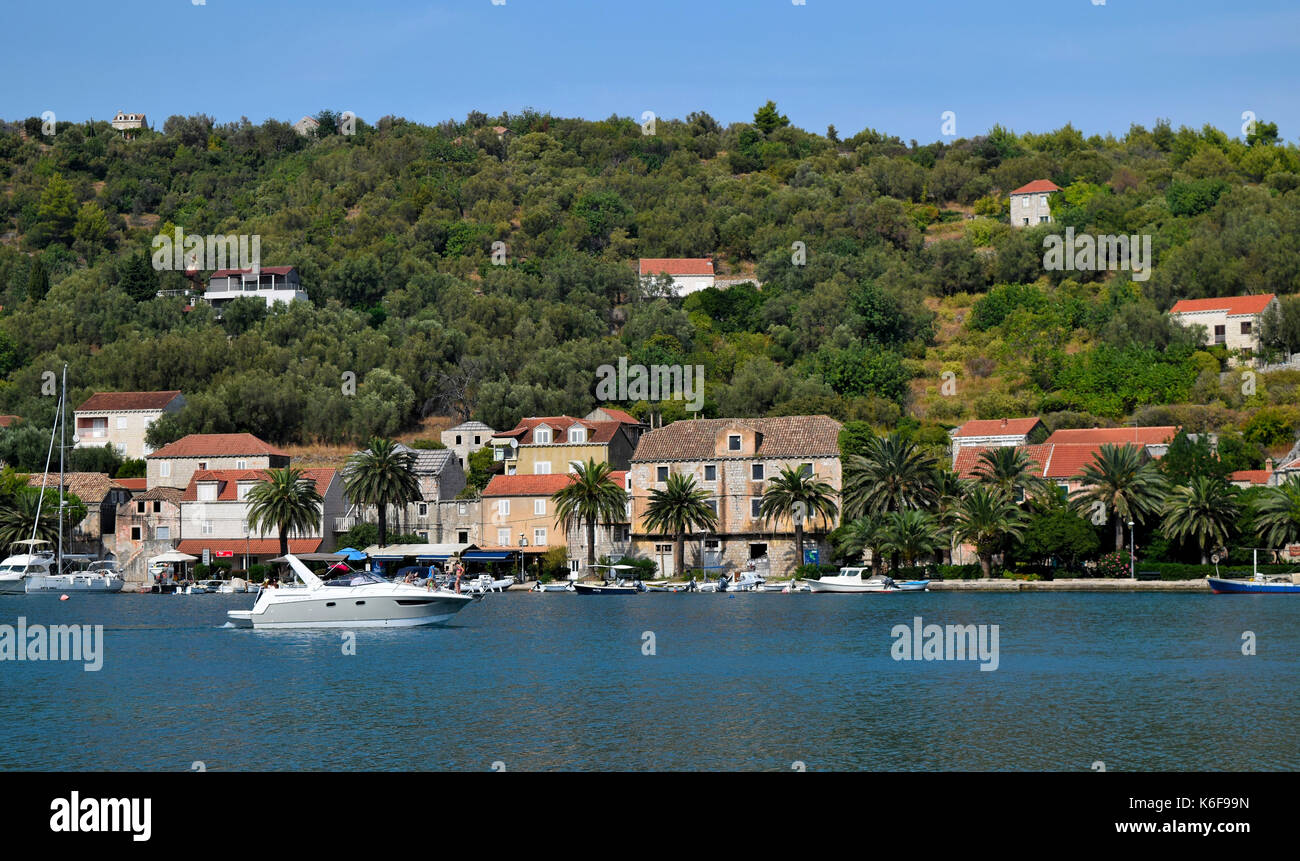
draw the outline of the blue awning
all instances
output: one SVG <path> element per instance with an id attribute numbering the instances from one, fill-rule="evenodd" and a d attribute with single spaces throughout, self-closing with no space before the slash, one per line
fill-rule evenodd
<path id="1" fill-rule="evenodd" d="M 507 552 L 473 551 L 466 551 L 461 557 L 468 561 L 503 561 L 512 558 L 513 553 Z"/>
<path id="2" fill-rule="evenodd" d="M 442 562 L 447 560 L 452 557 L 449 553 L 442 555 L 425 555 L 417 556 L 416 560 L 421 563 L 438 562 Z"/>

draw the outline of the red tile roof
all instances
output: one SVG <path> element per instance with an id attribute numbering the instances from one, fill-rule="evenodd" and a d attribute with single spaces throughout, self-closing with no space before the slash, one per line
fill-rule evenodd
<path id="1" fill-rule="evenodd" d="M 965 423 L 953 433 L 954 438 L 998 436 L 1026 435 L 1042 422 L 1036 417 L 1023 418 L 983 420 L 973 420 Z"/>
<path id="2" fill-rule="evenodd" d="M 21 416 L 13 415 L 0 415 L 0 428 L 7 428 L 16 421 L 21 420 Z"/>
<path id="3" fill-rule="evenodd" d="M 709 258 L 640 258 L 639 263 L 639 271 L 642 276 L 651 276 L 661 274 L 667 274 L 671 276 L 714 276 L 713 261 Z"/>
<path id="4" fill-rule="evenodd" d="M 1256 315 L 1262 313 L 1274 298 L 1275 293 L 1203 299 L 1186 299 L 1178 301 L 1172 308 L 1170 313 L 1177 314 L 1203 312 L 1226 312 L 1230 316 Z"/>
<path id="5" fill-rule="evenodd" d="M 278 537 L 267 539 L 192 539 L 182 540 L 176 549 L 181 552 L 201 557 L 202 551 L 206 549 L 213 551 L 230 551 L 236 558 L 247 552 L 251 555 L 279 555 L 280 549 Z M 296 554 L 316 552 L 323 542 L 322 538 L 290 538 L 288 542 L 290 553 Z"/>
<path id="6" fill-rule="evenodd" d="M 214 271 L 209 278 L 215 278 L 243 274 L 252 274 L 253 270 L 249 268 L 241 269 L 222 269 Z M 263 266 L 259 268 L 259 273 L 286 275 L 294 270 L 295 266 Z"/>
<path id="7" fill-rule="evenodd" d="M 178 390 L 169 391 L 137 392 L 99 392 L 91 396 L 77 408 L 75 412 L 98 412 L 121 411 L 162 410 L 183 393 Z"/>
<path id="8" fill-rule="evenodd" d="M 1051 192 L 1060 191 L 1060 188 L 1048 180 L 1035 180 L 1011 192 L 1012 195 Z"/>
<path id="9" fill-rule="evenodd" d="M 1084 467 L 1093 463 L 1103 443 L 1062 443 L 1058 442 L 1016 447 L 1026 452 L 1038 468 L 1033 474 L 1040 478 L 1064 480 L 1077 477 Z M 980 454 L 995 447 L 969 446 L 958 450 L 953 469 L 960 478 L 975 478 Z"/>
<path id="10" fill-rule="evenodd" d="M 152 453 L 148 458 L 219 457 L 229 457 L 245 455 L 264 455 L 288 457 L 287 453 L 246 432 L 234 434 L 190 434 L 163 447 Z"/>
<path id="11" fill-rule="evenodd" d="M 147 478 L 122 478 L 114 480 L 124 488 L 133 492 L 144 492 L 147 488 Z"/>
<path id="12" fill-rule="evenodd" d="M 266 470 L 245 470 L 227 469 L 225 470 L 200 470 L 195 472 L 182 497 L 182 501 L 197 501 L 197 485 L 202 482 L 218 482 L 217 501 L 237 501 L 238 482 L 261 482 L 268 476 Z M 331 468 L 302 469 L 304 477 L 314 482 L 317 492 L 324 496 L 337 471 Z"/>
<path id="13" fill-rule="evenodd" d="M 641 421 L 625 411 L 609 407 L 600 407 L 598 408 L 612 420 L 626 424 L 641 425 Z"/>
<path id="14" fill-rule="evenodd" d="M 1125 444 L 1159 445 L 1170 442 L 1178 432 L 1177 426 L 1151 426 L 1145 427 L 1102 428 L 1061 429 L 1054 432 L 1044 441 L 1048 443 Z"/>
<path id="15" fill-rule="evenodd" d="M 68 472 L 63 477 L 65 491 L 75 495 L 83 502 L 90 504 L 100 504 L 112 489 L 120 486 L 105 473 L 85 472 Z M 47 477 L 39 472 L 28 476 L 28 486 L 40 487 L 44 481 L 47 491 L 56 492 L 59 480 L 59 473 L 50 473 Z"/>
<path id="16" fill-rule="evenodd" d="M 1261 470 L 1243 470 L 1233 471 L 1230 475 L 1230 481 L 1235 482 L 1246 482 L 1253 485 L 1266 485 L 1273 474 L 1271 470 L 1263 469 Z"/>
<path id="17" fill-rule="evenodd" d="M 551 495 L 573 482 L 574 476 L 569 473 L 541 475 L 498 475 L 491 480 L 483 492 L 484 497 L 528 496 Z M 621 470 L 610 472 L 610 481 L 621 488 L 625 487 L 626 471 Z"/>
<path id="18" fill-rule="evenodd" d="M 606 443 L 613 439 L 623 425 L 620 421 L 590 421 L 567 416 L 525 418 L 513 429 L 494 434 L 494 438 L 514 438 L 520 445 L 533 444 L 533 431 L 537 426 L 545 424 L 554 431 L 551 444 L 567 444 L 568 429 L 574 426 L 585 427 L 588 431 L 586 442 L 578 444 Z"/>
<path id="19" fill-rule="evenodd" d="M 716 460 L 727 456 L 718 454 L 715 449 L 718 434 L 728 427 L 751 429 L 761 435 L 757 452 L 744 458 L 838 457 L 840 453 L 838 439 L 841 423 L 823 415 L 743 419 L 733 418 L 679 420 L 642 436 L 631 462 Z"/>

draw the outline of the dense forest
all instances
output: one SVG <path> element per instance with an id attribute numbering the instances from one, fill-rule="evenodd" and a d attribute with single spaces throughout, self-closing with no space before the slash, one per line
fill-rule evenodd
<path id="1" fill-rule="evenodd" d="M 432 127 L 389 116 L 341 135 L 338 115 L 326 110 L 309 138 L 282 122 L 216 124 L 206 116 L 172 116 L 158 130 L 118 133 L 105 122 L 63 123 L 46 136 L 38 118 L 0 124 L 0 411 L 27 419 L 0 433 L 0 457 L 26 468 L 41 455 L 54 409 L 46 374 L 68 363 L 72 403 L 97 390 L 181 389 L 189 406 L 153 429 L 157 444 L 189 432 L 249 431 L 276 443 L 348 442 L 414 428 L 425 415 L 451 415 L 506 429 L 526 414 L 583 414 L 596 405 L 597 368 L 616 361 L 704 366 L 706 416 L 824 413 L 880 431 L 898 430 L 937 450 L 951 427 L 967 418 L 1038 414 L 1053 428 L 1139 421 L 1221 432 L 1242 467 L 1290 445 L 1300 424 L 1300 370 L 1239 378 L 1222 349 L 1207 349 L 1163 313 L 1178 299 L 1265 292 L 1284 296 L 1281 314 L 1264 321 L 1264 344 L 1273 357 L 1299 352 L 1300 151 L 1262 121 L 1240 139 L 1216 130 L 1134 125 L 1123 137 L 1086 137 L 1071 126 L 1040 134 L 995 128 L 985 136 L 922 144 L 868 129 L 849 137 L 798 130 L 769 101 L 748 122 L 723 126 L 703 112 L 645 127 L 628 117 L 586 122 L 533 112 L 492 117 L 480 113 Z M 296 265 L 312 301 L 267 311 L 260 300 L 239 299 L 220 315 L 175 293 L 193 285 L 180 272 L 153 269 L 150 241 L 179 227 L 189 234 L 259 234 L 262 265 Z M 1134 281 L 1126 271 L 1044 271 L 1043 236 L 1066 227 L 1102 234 L 1150 234 L 1155 260 L 1149 281 Z M 714 257 L 719 274 L 737 285 L 676 298 L 636 278 L 637 257 Z M 1011 229 L 1006 193 L 1036 178 L 1055 182 L 1054 225 Z M 622 405 L 669 420 L 686 416 L 682 402 Z"/>

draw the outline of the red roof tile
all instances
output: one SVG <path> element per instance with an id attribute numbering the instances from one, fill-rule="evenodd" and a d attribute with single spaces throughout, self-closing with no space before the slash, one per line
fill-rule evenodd
<path id="1" fill-rule="evenodd" d="M 573 473 L 540 475 L 500 475 L 493 477 L 483 492 L 484 497 L 526 496 L 551 495 L 562 489 L 574 480 Z M 621 488 L 625 486 L 627 472 L 621 470 L 610 472 L 610 481 Z"/>
<path id="2" fill-rule="evenodd" d="M 609 407 L 599 407 L 599 409 L 608 416 L 611 420 L 626 424 L 638 425 L 642 423 L 641 421 L 625 411 Z"/>
<path id="3" fill-rule="evenodd" d="M 77 408 L 75 412 L 97 412 L 120 411 L 161 410 L 182 394 L 178 389 L 169 391 L 139 392 L 99 392 L 91 396 Z"/>
<path id="4" fill-rule="evenodd" d="M 124 488 L 133 492 L 133 493 L 146 491 L 147 487 L 147 478 L 121 478 L 114 480 Z"/>
<path id="5" fill-rule="evenodd" d="M 714 276 L 713 261 L 709 258 L 640 258 L 639 263 L 639 271 L 642 276 L 651 276 L 661 274 L 667 274 L 671 276 Z"/>
<path id="6" fill-rule="evenodd" d="M 75 495 L 82 501 L 88 504 L 100 504 L 117 484 L 106 473 L 84 472 L 67 472 L 63 477 L 65 491 Z M 59 480 L 59 473 L 51 473 L 46 476 L 41 473 L 28 475 L 28 486 L 40 487 L 44 481 L 47 491 L 56 491 Z"/>
<path id="7" fill-rule="evenodd" d="M 1178 432 L 1177 426 L 1151 426 L 1144 427 L 1060 429 L 1052 433 L 1044 442 L 1050 443 L 1125 444 L 1159 445 L 1170 442 Z"/>
<path id="8" fill-rule="evenodd" d="M 1035 180 L 1011 192 L 1011 195 L 1040 193 L 1060 191 L 1060 188 L 1049 180 Z"/>
<path id="9" fill-rule="evenodd" d="M 230 551 L 237 557 L 247 553 L 254 555 L 265 555 L 270 554 L 279 555 L 280 546 L 278 537 L 267 539 L 192 539 L 182 540 L 177 548 L 180 552 L 200 556 L 205 548 L 212 551 Z M 288 542 L 290 553 L 298 554 L 316 552 L 323 542 L 322 538 L 290 538 Z"/>
<path id="10" fill-rule="evenodd" d="M 1178 301 L 1172 308 L 1170 313 L 1176 314 L 1204 312 L 1226 312 L 1230 316 L 1254 315 L 1262 313 L 1274 298 L 1275 293 L 1203 299 L 1186 299 Z"/>
<path id="11" fill-rule="evenodd" d="M 744 428 L 757 432 L 761 438 L 756 452 L 744 458 L 839 457 L 838 437 L 841 424 L 825 415 L 808 415 L 748 419 L 732 418 L 680 420 L 642 435 L 631 462 L 694 461 L 726 458 L 714 450 L 718 434 L 729 427 Z"/>
<path id="12" fill-rule="evenodd" d="M 1084 467 L 1093 463 L 1103 443 L 1049 443 L 1039 445 L 1019 446 L 1038 467 L 1034 474 L 1039 478 L 1066 480 L 1077 477 Z M 969 446 L 958 450 L 953 469 L 962 478 L 975 478 L 980 454 L 995 447 Z"/>
<path id="13" fill-rule="evenodd" d="M 1037 417 L 1022 418 L 983 420 L 974 420 L 966 422 L 952 435 L 956 438 L 998 436 L 1026 435 L 1041 422 Z"/>
<path id="14" fill-rule="evenodd" d="M 197 501 L 197 484 L 202 483 L 218 482 L 217 501 L 237 501 L 238 482 L 261 482 L 268 476 L 266 470 L 228 470 L 200 470 L 195 472 L 182 497 L 182 501 Z M 317 492 L 324 496 L 337 471 L 331 468 L 302 469 L 304 477 L 314 482 Z"/>
<path id="15" fill-rule="evenodd" d="M 7 428 L 15 422 L 21 420 L 21 417 L 16 415 L 0 415 L 0 428 Z"/>
<path id="16" fill-rule="evenodd" d="M 215 278 L 243 274 L 252 274 L 253 270 L 249 268 L 241 269 L 222 269 L 214 271 L 209 278 Z M 286 275 L 294 270 L 295 266 L 263 266 L 259 268 L 259 273 Z"/>
<path id="17" fill-rule="evenodd" d="M 624 423 L 617 421 L 590 421 L 567 416 L 525 418 L 513 429 L 494 434 L 494 438 L 514 438 L 520 445 L 533 444 L 533 430 L 543 423 L 554 431 L 551 444 L 566 444 L 568 429 L 574 426 L 583 427 L 588 430 L 586 442 L 577 444 L 607 443 L 617 434 Z"/>
<path id="18" fill-rule="evenodd" d="M 1266 485 L 1273 474 L 1271 470 L 1264 469 L 1262 470 L 1243 470 L 1233 471 L 1230 475 L 1231 482 L 1247 482 L 1253 485 Z"/>
<path id="19" fill-rule="evenodd" d="M 173 442 L 152 453 L 148 458 L 215 457 L 228 457 L 244 455 L 264 455 L 288 457 L 287 453 L 246 432 L 234 434 L 191 434 Z"/>

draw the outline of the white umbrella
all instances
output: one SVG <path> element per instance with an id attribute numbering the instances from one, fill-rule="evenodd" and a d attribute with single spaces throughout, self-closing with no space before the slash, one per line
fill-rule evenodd
<path id="1" fill-rule="evenodd" d="M 186 554 L 173 550 L 153 558 L 149 560 L 150 564 L 161 562 L 190 562 L 197 561 L 198 557 Z"/>

